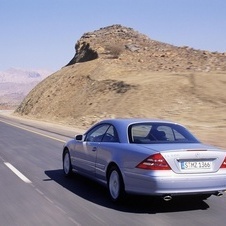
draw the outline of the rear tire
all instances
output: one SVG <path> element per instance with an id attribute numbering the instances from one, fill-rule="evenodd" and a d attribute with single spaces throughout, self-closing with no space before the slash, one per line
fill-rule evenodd
<path id="1" fill-rule="evenodd" d="M 110 197 L 113 202 L 117 202 L 121 200 L 123 197 L 125 193 L 124 190 L 124 185 L 122 177 L 120 171 L 117 166 L 112 166 L 109 171 L 108 176 L 108 189 Z"/>
<path id="2" fill-rule="evenodd" d="M 68 177 L 72 175 L 72 168 L 70 154 L 68 150 L 66 150 L 63 157 L 63 170 L 66 177 Z"/>

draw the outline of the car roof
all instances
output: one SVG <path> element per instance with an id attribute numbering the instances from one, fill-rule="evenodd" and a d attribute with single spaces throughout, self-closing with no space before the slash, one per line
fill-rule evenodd
<path id="1" fill-rule="evenodd" d="M 120 124 L 125 126 L 125 125 L 129 126 L 131 124 L 138 123 L 149 122 L 170 123 L 177 124 L 177 123 L 167 120 L 160 119 L 148 118 L 115 118 L 113 119 L 106 119 L 99 122 L 102 123 L 109 123 L 113 124 L 117 125 L 115 124 Z"/>
<path id="2" fill-rule="evenodd" d="M 93 127 L 99 124 L 108 123 L 108 124 L 112 124 L 117 130 L 118 131 L 121 142 L 129 143 L 128 142 L 128 128 L 131 124 L 142 123 L 156 122 L 161 123 L 168 123 L 179 124 L 171 121 L 159 119 L 145 118 L 115 118 L 113 119 L 108 119 L 102 120 L 95 124 Z"/>

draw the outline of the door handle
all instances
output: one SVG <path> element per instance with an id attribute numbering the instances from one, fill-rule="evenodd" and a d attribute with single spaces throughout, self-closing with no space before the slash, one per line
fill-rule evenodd
<path id="1" fill-rule="evenodd" d="M 92 151 L 94 151 L 94 153 L 97 149 L 97 147 L 93 147 Z"/>

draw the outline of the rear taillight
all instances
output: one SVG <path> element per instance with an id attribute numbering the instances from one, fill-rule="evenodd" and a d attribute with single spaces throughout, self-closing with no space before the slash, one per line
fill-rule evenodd
<path id="1" fill-rule="evenodd" d="M 172 169 L 170 167 L 164 158 L 160 153 L 156 154 L 150 156 L 137 165 L 136 168 L 150 170 L 168 170 Z"/>
<path id="2" fill-rule="evenodd" d="M 226 168 L 226 156 L 225 158 L 220 168 Z"/>

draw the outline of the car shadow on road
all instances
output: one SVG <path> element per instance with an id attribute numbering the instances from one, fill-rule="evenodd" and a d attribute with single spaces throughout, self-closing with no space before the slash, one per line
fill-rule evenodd
<path id="1" fill-rule="evenodd" d="M 73 193 L 89 201 L 102 206 L 124 212 L 137 213 L 147 213 L 151 214 L 171 212 L 175 212 L 199 210 L 205 210 L 209 208 L 209 205 L 205 201 L 195 198 L 191 198 L 181 197 L 175 198 L 168 202 L 164 201 L 160 198 L 146 196 L 142 196 L 128 195 L 120 203 L 116 204 L 111 201 L 108 195 L 107 188 L 93 181 L 79 175 L 75 174 L 68 178 L 65 177 L 62 169 L 58 169 L 54 170 L 49 170 L 44 172 L 50 179 L 44 179 L 44 181 L 52 180 L 56 182 L 63 187 Z"/>

